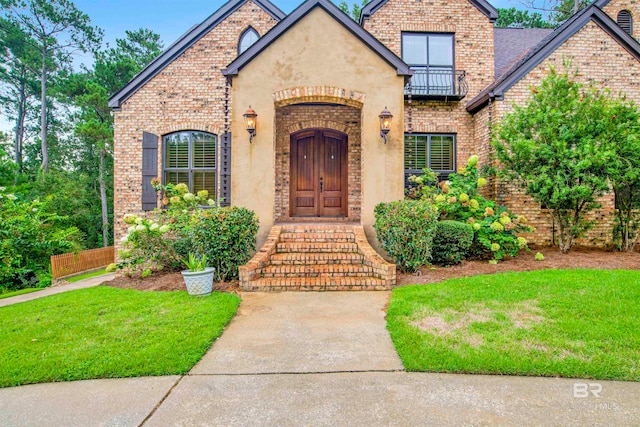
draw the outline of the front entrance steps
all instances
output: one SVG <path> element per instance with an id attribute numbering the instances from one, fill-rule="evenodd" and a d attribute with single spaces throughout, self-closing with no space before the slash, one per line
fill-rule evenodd
<path id="1" fill-rule="evenodd" d="M 396 265 L 387 262 L 370 246 L 361 225 L 338 223 L 332 224 L 293 223 L 273 225 L 265 244 L 246 265 L 239 267 L 240 286 L 244 291 L 327 291 L 350 290 L 389 290 L 396 284 Z"/>

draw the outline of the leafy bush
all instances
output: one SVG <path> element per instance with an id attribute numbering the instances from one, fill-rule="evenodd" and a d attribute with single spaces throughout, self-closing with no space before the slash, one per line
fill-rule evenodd
<path id="1" fill-rule="evenodd" d="M 28 202 L 20 201 L 15 195 L 5 192 L 5 187 L 0 187 L 0 289 L 13 290 L 36 286 L 47 286 L 51 283 L 50 264 L 50 256 L 63 253 L 71 252 L 82 249 L 76 240 L 78 233 L 78 229 L 74 227 L 65 227 L 66 217 L 58 215 L 52 212 L 48 204 L 49 198 L 45 199 L 41 202 L 37 200 Z"/>
<path id="2" fill-rule="evenodd" d="M 496 260 L 502 259 L 505 255 L 516 256 L 519 250 L 527 247 L 527 240 L 523 237 L 518 237 L 519 233 L 534 231 L 532 227 L 528 226 L 526 217 L 513 215 L 507 208 L 486 199 L 477 190 L 487 184 L 487 180 L 480 176 L 477 166 L 478 160 L 477 156 L 471 156 L 466 167 L 462 168 L 458 173 L 449 175 L 449 180 L 441 184 L 436 192 L 432 187 L 424 186 L 419 189 L 423 195 L 423 200 L 434 202 L 440 213 L 440 220 L 452 220 L 470 223 L 475 233 L 474 240 L 469 253 L 476 258 L 485 258 L 490 257 Z"/>
<path id="3" fill-rule="evenodd" d="M 465 258 L 470 247 L 474 239 L 474 232 L 473 227 L 469 224 L 457 221 L 448 220 L 444 220 L 437 223 L 432 248 L 432 260 L 434 264 L 447 265 L 453 265 L 458 264 Z"/>
<path id="4" fill-rule="evenodd" d="M 124 249 L 119 252 L 120 262 L 118 267 L 128 272 L 148 275 L 155 270 L 180 268 L 182 259 L 186 258 L 191 253 L 207 257 L 209 266 L 215 267 L 215 279 L 224 281 L 238 277 L 238 266 L 246 263 L 255 249 L 258 219 L 254 212 L 241 207 L 219 207 L 213 200 L 209 199 L 206 190 L 195 194 L 189 193 L 185 184 L 160 186 L 158 182 L 154 181 L 157 190 L 163 192 L 163 204 L 168 208 L 156 211 L 148 219 L 132 215 L 126 215 L 124 221 L 130 225 L 127 235 L 122 239 Z M 209 208 L 199 207 L 208 204 Z"/>
<path id="5" fill-rule="evenodd" d="M 178 268 L 180 264 L 180 259 L 173 246 L 173 237 L 169 225 L 165 224 L 161 225 L 164 218 L 160 215 L 153 219 L 148 219 L 133 215 L 127 215 L 123 218 L 125 223 L 130 225 L 128 232 L 121 240 L 124 248 L 118 252 L 119 259 L 118 268 L 125 270 L 126 275 L 138 273 L 149 275 L 146 271 Z"/>
<path id="6" fill-rule="evenodd" d="M 210 266 L 215 267 L 215 278 L 219 281 L 224 281 L 238 277 L 238 266 L 247 263 L 255 249 L 256 237 L 259 225 L 257 217 L 253 211 L 239 207 L 214 207 L 214 208 L 195 211 L 190 224 L 185 233 L 191 243 L 194 252 L 208 256 Z"/>
<path id="7" fill-rule="evenodd" d="M 421 266 L 429 264 L 432 246 L 432 241 L 436 226 L 438 214 L 437 210 L 430 202 L 419 200 L 403 200 L 377 204 L 375 210 L 375 229 L 377 237 L 383 248 L 403 272 L 414 272 Z"/>

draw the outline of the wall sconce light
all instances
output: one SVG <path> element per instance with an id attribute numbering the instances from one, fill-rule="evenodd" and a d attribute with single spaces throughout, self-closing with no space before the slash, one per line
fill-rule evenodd
<path id="1" fill-rule="evenodd" d="M 380 135 L 383 139 L 385 144 L 387 143 L 387 135 L 390 130 L 391 121 L 393 117 L 385 105 L 385 109 L 381 112 L 379 116 L 380 122 Z"/>
<path id="2" fill-rule="evenodd" d="M 256 133 L 257 114 L 250 105 L 243 116 L 245 120 L 246 128 L 250 136 L 250 143 L 252 143 L 252 140 Z"/>

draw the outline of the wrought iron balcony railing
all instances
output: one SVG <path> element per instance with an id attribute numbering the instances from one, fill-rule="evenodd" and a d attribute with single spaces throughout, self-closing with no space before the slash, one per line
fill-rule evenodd
<path id="1" fill-rule="evenodd" d="M 413 68 L 414 73 L 410 81 L 405 87 L 405 96 L 411 93 L 412 97 L 422 99 L 451 100 L 461 100 L 467 95 L 468 89 L 466 78 L 466 72 L 461 70 L 439 70 L 420 68 Z"/>

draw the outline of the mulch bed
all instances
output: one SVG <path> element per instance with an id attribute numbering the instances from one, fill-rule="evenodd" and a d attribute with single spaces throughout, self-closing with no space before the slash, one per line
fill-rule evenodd
<path id="1" fill-rule="evenodd" d="M 464 261 L 459 265 L 448 267 L 425 267 L 413 274 L 406 274 L 398 273 L 397 285 L 420 284 L 434 283 L 453 278 L 512 271 L 527 271 L 547 269 L 564 269 L 581 268 L 604 269 L 640 269 L 640 253 L 623 253 L 583 247 L 575 247 L 567 254 L 563 254 L 556 248 L 532 248 L 531 252 L 525 252 L 516 258 L 508 258 L 504 259 L 496 265 L 492 265 L 485 261 Z M 118 277 L 113 280 L 102 284 L 112 287 L 145 291 L 181 291 L 186 290 L 184 282 L 180 272 L 157 272 L 146 278 L 132 277 Z M 239 293 L 239 282 L 236 280 L 231 282 L 218 282 L 213 284 L 214 291 Z M 539 251 L 546 258 L 542 261 L 534 261 L 534 254 Z"/>
<path id="2" fill-rule="evenodd" d="M 577 268 L 600 269 L 640 269 L 640 253 L 635 252 L 629 253 L 624 253 L 584 247 L 575 247 L 567 254 L 563 254 L 556 248 L 532 248 L 531 252 L 524 252 L 516 258 L 506 258 L 494 266 L 485 261 L 464 261 L 459 265 L 448 267 L 442 267 L 436 266 L 423 268 L 414 274 L 404 274 L 398 273 L 398 285 L 434 283 L 453 278 L 466 277 L 482 274 L 488 274 L 513 271 L 527 271 L 547 269 L 573 269 Z M 542 261 L 536 261 L 534 257 L 536 252 L 541 252 L 546 258 Z"/>
<path id="3" fill-rule="evenodd" d="M 145 278 L 135 277 L 117 277 L 113 280 L 101 284 L 112 287 L 127 289 L 134 289 L 144 291 L 185 291 L 186 287 L 180 272 L 157 272 Z M 213 290 L 217 291 L 235 293 L 239 293 L 239 283 L 237 280 L 229 282 L 213 282 Z"/>

